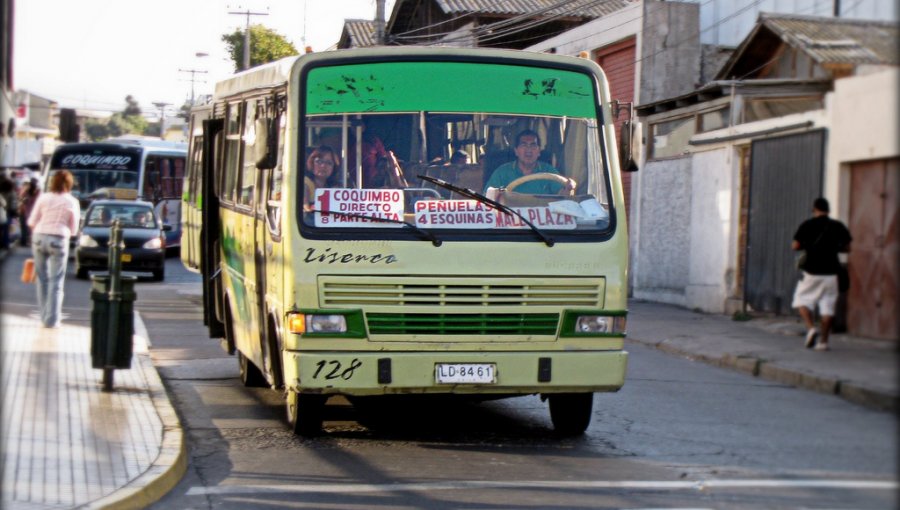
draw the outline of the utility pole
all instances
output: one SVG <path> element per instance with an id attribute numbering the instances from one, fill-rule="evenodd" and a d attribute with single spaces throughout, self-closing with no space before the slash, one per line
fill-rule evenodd
<path id="1" fill-rule="evenodd" d="M 165 107 L 171 105 L 171 103 L 159 102 L 154 102 L 153 105 L 159 108 L 160 114 L 160 138 L 164 140 L 165 134 Z"/>
<path id="2" fill-rule="evenodd" d="M 177 71 L 181 72 L 190 73 L 191 75 L 190 82 L 191 80 L 191 96 L 190 103 L 192 107 L 195 102 L 195 88 L 194 86 L 196 81 L 195 76 L 197 74 L 206 74 L 209 72 L 204 70 L 188 69 L 180 69 Z"/>
<path id="3" fill-rule="evenodd" d="M 248 9 L 245 11 L 235 11 L 229 12 L 229 14 L 246 16 L 244 39 L 243 58 L 242 70 L 247 70 L 250 66 L 250 37 L 249 26 L 250 16 L 268 16 L 268 13 L 262 13 L 252 12 Z"/>
<path id="4" fill-rule="evenodd" d="M 376 12 L 374 21 L 376 36 L 376 44 L 381 46 L 385 45 L 385 0 L 376 0 Z"/>

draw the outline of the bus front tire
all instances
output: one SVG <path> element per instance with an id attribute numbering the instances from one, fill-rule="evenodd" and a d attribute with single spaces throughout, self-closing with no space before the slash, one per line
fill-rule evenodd
<path id="1" fill-rule="evenodd" d="M 564 436 L 575 436 L 583 434 L 590 424 L 592 413 L 593 393 L 575 393 L 573 394 L 552 394 L 548 396 L 550 415 L 556 434 Z"/>
<path id="2" fill-rule="evenodd" d="M 302 394 L 293 390 L 287 390 L 287 418 L 294 434 L 307 437 L 318 436 L 322 431 L 322 426 L 324 419 L 324 408 L 327 397 L 323 395 L 316 395 Z"/>

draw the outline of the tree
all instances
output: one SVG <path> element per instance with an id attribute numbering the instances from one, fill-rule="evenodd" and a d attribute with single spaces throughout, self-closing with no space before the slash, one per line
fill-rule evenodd
<path id="1" fill-rule="evenodd" d="M 187 122 L 190 118 L 190 112 L 193 105 L 192 105 L 190 100 L 186 100 L 182 106 L 180 107 L 178 112 L 176 116 L 183 119 Z"/>
<path id="2" fill-rule="evenodd" d="M 125 99 L 126 103 L 126 107 L 122 113 L 126 116 L 141 116 L 142 112 L 137 100 L 130 95 L 127 95 Z"/>
<path id="3" fill-rule="evenodd" d="M 93 141 L 98 141 L 127 134 L 147 134 L 149 125 L 147 120 L 143 117 L 141 109 L 136 99 L 133 96 L 129 95 L 125 98 L 126 106 L 122 112 L 114 113 L 109 119 L 103 120 L 91 120 L 86 123 L 86 135 Z"/>
<path id="4" fill-rule="evenodd" d="M 276 32 L 261 25 L 253 25 L 249 26 L 250 34 L 250 68 L 285 57 L 299 54 L 293 44 L 284 37 Z M 235 65 L 235 70 L 238 71 L 242 69 L 244 45 L 244 31 L 238 30 L 230 34 L 223 34 L 222 39 Z"/>

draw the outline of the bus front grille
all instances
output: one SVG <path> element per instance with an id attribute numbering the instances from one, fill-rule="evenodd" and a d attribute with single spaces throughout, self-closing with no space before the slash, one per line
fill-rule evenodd
<path id="1" fill-rule="evenodd" d="M 320 302 L 321 307 L 357 307 L 376 308 L 380 311 L 396 307 L 457 308 L 454 312 L 472 311 L 476 308 L 487 307 L 547 307 L 551 308 L 570 307 L 599 308 L 603 306 L 602 298 L 604 287 L 602 278 L 513 278 L 491 277 L 480 278 L 414 277 L 351 277 L 323 276 L 319 278 Z"/>
<path id="2" fill-rule="evenodd" d="M 403 313 L 367 313 L 367 319 L 370 334 L 375 335 L 546 335 L 555 335 L 559 319 L 559 314 L 425 314 Z"/>

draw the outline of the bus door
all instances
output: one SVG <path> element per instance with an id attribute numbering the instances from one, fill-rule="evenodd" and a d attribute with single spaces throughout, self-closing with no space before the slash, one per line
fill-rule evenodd
<path id="1" fill-rule="evenodd" d="M 222 294 L 222 282 L 220 270 L 220 243 L 219 202 L 216 183 L 217 182 L 215 169 L 219 167 L 224 123 L 224 119 L 209 119 L 203 121 L 202 160 L 200 167 L 201 174 L 198 183 L 198 201 L 201 205 L 201 225 L 199 233 L 200 243 L 200 270 L 202 278 L 204 321 L 208 328 L 210 338 L 220 338 L 224 336 L 224 329 L 221 298 Z"/>
<path id="2" fill-rule="evenodd" d="M 265 351 L 260 338 L 265 324 L 260 312 L 263 302 L 260 286 L 264 286 L 264 280 L 258 271 L 259 249 L 257 219 L 257 186 L 259 170 L 257 166 L 257 99 L 250 99 L 239 103 L 230 103 L 226 132 L 225 188 L 221 195 L 230 202 L 223 212 L 222 221 L 224 263 L 230 302 L 226 312 L 231 314 L 226 319 L 226 327 L 231 327 L 229 339 L 235 343 L 245 385 L 255 386 L 260 384 L 258 367 L 264 367 Z M 232 115 L 236 108 L 242 110 L 241 115 Z M 231 126 L 238 117 L 240 121 L 239 126 Z"/>
<path id="3" fill-rule="evenodd" d="M 190 144 L 190 151 L 181 203 L 181 222 L 182 236 L 180 257 L 185 267 L 193 271 L 198 271 L 200 267 L 200 260 L 199 233 L 201 226 L 201 207 L 200 200 L 202 196 L 202 192 L 199 188 L 202 171 L 204 142 L 202 131 L 198 130 L 197 132 L 193 132 Z"/>
<path id="4" fill-rule="evenodd" d="M 257 170 L 255 201 L 254 257 L 257 312 L 259 319 L 259 336 L 261 356 L 259 367 L 268 384 L 278 386 L 282 381 L 281 351 L 278 328 L 281 321 L 275 320 L 277 293 L 281 286 L 279 264 L 269 262 L 281 260 L 280 225 L 280 188 L 282 180 L 280 158 L 283 140 L 280 134 L 280 117 L 276 108 L 276 97 L 268 97 L 249 107 L 248 114 L 256 109 L 254 150 L 248 151 Z"/>

